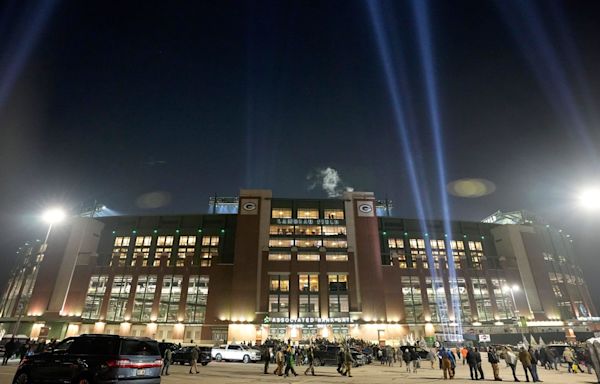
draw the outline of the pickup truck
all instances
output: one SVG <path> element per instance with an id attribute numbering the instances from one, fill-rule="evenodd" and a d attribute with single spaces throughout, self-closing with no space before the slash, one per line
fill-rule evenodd
<path id="1" fill-rule="evenodd" d="M 223 345 L 217 348 L 212 348 L 211 353 L 211 357 L 217 361 L 241 361 L 245 363 L 260 361 L 261 359 L 261 353 L 259 350 L 250 348 L 246 345 L 232 344 L 227 345 Z"/>

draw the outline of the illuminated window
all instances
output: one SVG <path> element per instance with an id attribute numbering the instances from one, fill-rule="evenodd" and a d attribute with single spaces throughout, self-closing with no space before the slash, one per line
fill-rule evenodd
<path id="1" fill-rule="evenodd" d="M 454 263 L 455 269 L 461 269 L 461 260 L 466 258 L 466 255 L 463 241 L 459 241 L 453 240 L 451 242 L 452 252 Z"/>
<path id="2" fill-rule="evenodd" d="M 177 253 L 178 255 L 176 265 L 179 266 L 185 266 L 185 259 L 188 254 L 193 256 L 195 252 L 196 236 L 181 236 L 179 239 L 179 247 Z"/>
<path id="3" fill-rule="evenodd" d="M 433 261 L 434 261 L 435 269 L 440 269 L 440 260 L 445 261 L 446 259 L 446 253 L 445 249 L 446 249 L 444 240 L 437 240 L 430 240 L 430 244 Z M 446 269 L 448 269 L 447 261 L 445 264 Z"/>
<path id="4" fill-rule="evenodd" d="M 479 317 L 479 321 L 493 320 L 492 307 L 488 286 L 487 282 L 485 278 L 473 278 L 472 281 L 473 293 L 475 300 L 477 311 Z"/>
<path id="5" fill-rule="evenodd" d="M 93 319 L 100 319 L 100 310 L 103 303 L 108 281 L 108 275 L 95 275 L 91 277 L 86 296 L 82 318 Z"/>
<path id="6" fill-rule="evenodd" d="M 202 236 L 202 244 L 200 264 L 202 266 L 207 267 L 211 266 L 212 259 L 218 256 L 219 236 Z"/>
<path id="7" fill-rule="evenodd" d="M 289 295 L 285 294 L 270 294 L 269 297 L 269 311 L 271 315 L 277 315 L 285 317 L 289 316 Z"/>
<path id="8" fill-rule="evenodd" d="M 460 306 L 461 314 L 460 320 L 465 323 L 472 323 L 473 320 L 472 315 L 470 303 L 468 296 L 467 286 L 465 278 L 456 278 L 456 287 L 453 289 L 451 284 L 451 292 L 453 293 L 453 297 L 458 297 L 460 302 Z"/>
<path id="9" fill-rule="evenodd" d="M 172 236 L 158 236 L 157 239 L 157 246 L 173 246 L 173 241 L 174 237 Z"/>
<path id="10" fill-rule="evenodd" d="M 300 274 L 299 277 L 299 290 L 302 292 L 319 292 L 318 274 Z"/>
<path id="11" fill-rule="evenodd" d="M 468 241 L 469 247 L 471 266 L 472 268 L 478 270 L 482 270 L 482 259 L 484 255 L 482 248 L 482 243 L 478 241 L 477 242 L 473 241 Z"/>
<path id="12" fill-rule="evenodd" d="M 271 225 L 270 228 L 270 235 L 283 235 L 290 236 L 294 235 L 294 226 L 288 225 Z"/>
<path id="13" fill-rule="evenodd" d="M 130 237 L 116 237 L 113 248 L 111 262 L 110 264 L 112 267 L 114 258 L 118 256 L 118 266 L 125 266 L 129 247 L 130 243 Z"/>
<path id="14" fill-rule="evenodd" d="M 319 217 L 319 210 L 315 208 L 299 208 L 297 211 L 297 218 L 300 219 L 318 219 Z"/>
<path id="15" fill-rule="evenodd" d="M 148 247 L 151 245 L 152 237 L 150 236 L 137 236 L 135 240 L 135 246 L 138 247 Z"/>
<path id="16" fill-rule="evenodd" d="M 149 322 L 151 318 L 151 312 L 157 285 L 157 276 L 149 276 L 139 275 L 136 287 L 132 316 L 131 320 L 134 321 Z"/>
<path id="17" fill-rule="evenodd" d="M 345 240 L 323 240 L 323 246 L 329 249 L 334 248 L 347 248 L 347 241 Z"/>
<path id="18" fill-rule="evenodd" d="M 492 278 L 491 281 L 498 311 L 498 315 L 499 319 L 512 319 L 514 316 L 514 306 L 509 292 L 503 288 L 508 285 L 506 279 L 496 279 Z"/>
<path id="19" fill-rule="evenodd" d="M 288 208 L 273 208 L 272 211 L 272 218 L 292 218 L 292 210 Z"/>
<path id="20" fill-rule="evenodd" d="M 418 261 L 421 261 L 421 265 L 423 269 L 428 269 L 428 261 L 425 247 L 425 243 L 423 239 L 409 239 L 410 250 L 410 254 L 412 262 L 415 263 Z"/>
<path id="21" fill-rule="evenodd" d="M 328 236 L 345 236 L 346 234 L 346 227 L 344 226 L 323 226 L 323 235 Z"/>
<path id="22" fill-rule="evenodd" d="M 318 295 L 304 294 L 299 295 L 299 311 L 301 318 L 310 314 L 318 314 L 319 310 L 319 299 Z"/>
<path id="23" fill-rule="evenodd" d="M 347 294 L 329 294 L 329 316 L 335 318 L 338 314 L 343 315 L 349 313 L 349 302 Z"/>
<path id="24" fill-rule="evenodd" d="M 142 265 L 147 267 L 150 250 L 150 248 L 148 247 L 135 247 L 133 253 L 133 257 L 131 260 L 131 266 L 135 266 L 136 262 L 136 260 L 140 257 L 142 257 Z"/>
<path id="25" fill-rule="evenodd" d="M 413 262 L 409 263 L 404 247 L 404 240 L 400 238 L 388 238 L 388 246 L 391 252 L 390 252 L 392 259 L 397 258 L 399 262 L 399 266 L 402 270 L 413 266 Z M 392 262 L 390 259 L 390 266 Z"/>
<path id="26" fill-rule="evenodd" d="M 329 251 L 326 255 L 326 261 L 339 262 L 348 261 L 348 257 L 347 253 L 329 253 Z"/>
<path id="27" fill-rule="evenodd" d="M 157 247 L 155 251 L 154 261 L 153 262 L 153 266 L 159 266 L 160 262 L 161 256 L 166 255 L 167 257 L 167 261 L 171 256 L 172 252 L 172 248 L 170 247 Z"/>
<path id="28" fill-rule="evenodd" d="M 186 321 L 189 323 L 204 323 L 205 319 L 206 308 L 208 292 L 209 276 L 190 276 L 187 290 L 186 307 Z"/>
<path id="29" fill-rule="evenodd" d="M 343 220 L 344 218 L 344 210 L 340 209 L 325 209 L 324 212 L 324 217 L 327 219 L 334 219 Z"/>
<path id="30" fill-rule="evenodd" d="M 289 276 L 287 275 L 270 275 L 270 292 L 289 292 Z"/>
<path id="31" fill-rule="evenodd" d="M 274 248 L 289 248 L 293 246 L 294 246 L 294 240 L 289 239 L 283 239 L 279 238 L 281 239 L 270 239 L 269 242 L 269 247 Z"/>
<path id="32" fill-rule="evenodd" d="M 164 276 L 160 296 L 158 322 L 178 322 L 178 312 L 182 289 L 183 276 L 179 275 L 174 276 Z"/>
<path id="33" fill-rule="evenodd" d="M 348 276 L 345 274 L 329 274 L 328 277 L 329 291 L 332 292 L 343 292 L 347 291 L 348 287 L 347 285 L 348 283 Z"/>
<path id="34" fill-rule="evenodd" d="M 132 276 L 114 276 L 113 282 L 110 294 L 107 313 L 107 320 L 112 321 L 123 321 L 125 315 L 126 307 L 131 289 L 132 280 Z"/>
<path id="35" fill-rule="evenodd" d="M 434 280 L 428 277 L 426 279 L 426 291 L 429 304 L 429 309 L 432 322 L 440 322 L 444 314 L 446 314 L 447 309 L 447 305 L 444 286 L 441 278 L 437 278 Z"/>
<path id="36" fill-rule="evenodd" d="M 425 320 L 423 310 L 423 300 L 421 294 L 421 288 L 419 278 L 415 276 L 401 276 L 401 282 L 406 318 L 407 323 L 423 323 Z"/>
<path id="37" fill-rule="evenodd" d="M 320 259 L 320 255 L 317 253 L 309 253 L 299 252 L 297 256 L 297 260 L 300 261 L 319 261 Z"/>
<path id="38" fill-rule="evenodd" d="M 321 235 L 321 226 L 311 225 L 300 225 L 296 226 L 296 232 L 295 230 L 296 235 L 305 236 L 317 236 Z"/>
<path id="39" fill-rule="evenodd" d="M 289 253 L 275 252 L 269 252 L 268 260 L 271 261 L 290 261 L 291 259 L 291 254 Z"/>
<path id="40" fill-rule="evenodd" d="M 318 248 L 322 246 L 323 242 L 321 239 L 315 238 L 308 238 L 304 239 L 296 240 L 295 245 L 300 248 Z"/>

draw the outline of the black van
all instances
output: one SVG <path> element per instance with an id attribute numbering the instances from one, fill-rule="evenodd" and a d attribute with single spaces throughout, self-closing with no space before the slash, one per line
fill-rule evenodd
<path id="1" fill-rule="evenodd" d="M 28 356 L 21 362 L 14 377 L 13 383 L 18 384 L 45 382 L 60 383 L 118 383 L 159 384 L 162 364 L 158 343 L 154 340 L 148 338 L 130 337 L 123 337 L 116 335 L 105 335 L 85 334 L 78 337 L 67 338 L 58 344 L 50 351 Z"/>

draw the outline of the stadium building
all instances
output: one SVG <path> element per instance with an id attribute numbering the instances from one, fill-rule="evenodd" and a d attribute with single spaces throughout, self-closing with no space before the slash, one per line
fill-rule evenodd
<path id="1" fill-rule="evenodd" d="M 497 213 L 480 222 L 452 222 L 452 233 L 445 233 L 442 221 L 421 223 L 417 220 L 391 217 L 391 202 L 377 201 L 371 192 L 346 192 L 341 199 L 301 199 L 273 198 L 270 190 L 242 190 L 238 198 L 212 198 L 209 214 L 154 216 L 75 217 L 53 228 L 47 243 L 33 242 L 25 248 L 0 300 L 0 325 L 5 333 L 22 334 L 35 338 L 58 338 L 83 333 L 104 333 L 152 337 L 160 340 L 204 342 L 243 341 L 260 343 L 269 338 L 300 340 L 320 337 L 334 339 L 349 337 L 395 344 L 423 338 L 456 341 L 490 335 L 498 341 L 521 339 L 524 333 L 559 335 L 570 338 L 594 332 L 598 315 L 573 252 L 570 236 L 525 212 Z"/>

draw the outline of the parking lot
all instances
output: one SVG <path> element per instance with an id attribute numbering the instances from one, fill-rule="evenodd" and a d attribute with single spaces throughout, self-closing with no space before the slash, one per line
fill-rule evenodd
<path id="1" fill-rule="evenodd" d="M 239 363 L 212 362 L 205 367 L 199 366 L 199 374 L 189 374 L 189 366 L 173 365 L 170 369 L 170 376 L 163 376 L 162 383 L 166 384 L 189 383 L 229 383 L 233 384 L 264 383 L 292 383 L 296 382 L 317 383 L 339 383 L 343 382 L 356 383 L 425 383 L 443 381 L 442 371 L 438 369 L 431 369 L 429 362 L 423 362 L 422 367 L 417 374 L 407 373 L 405 366 L 400 367 L 397 363 L 393 367 L 383 366 L 378 363 L 353 369 L 351 378 L 341 376 L 335 371 L 335 367 L 316 367 L 316 376 L 304 376 L 303 372 L 306 367 L 297 366 L 298 377 L 283 378 L 271 374 L 276 367 L 272 364 L 269 369 L 271 373 L 267 375 L 262 374 L 263 365 L 258 363 L 243 364 Z M 567 374 L 565 368 L 558 372 L 538 368 L 541 380 L 549 384 L 582 383 L 597 383 L 596 376 L 585 373 L 575 374 Z M 14 359 L 9 365 L 0 367 L 0 383 L 11 383 L 18 362 Z M 459 364 L 454 382 L 470 382 L 468 368 Z M 502 362 L 501 367 L 501 377 L 506 381 L 513 382 L 511 372 Z M 483 366 L 487 381 L 493 381 L 493 376 L 490 364 L 484 362 Z M 522 382 L 526 381 L 521 367 L 519 365 L 517 373 Z"/>

